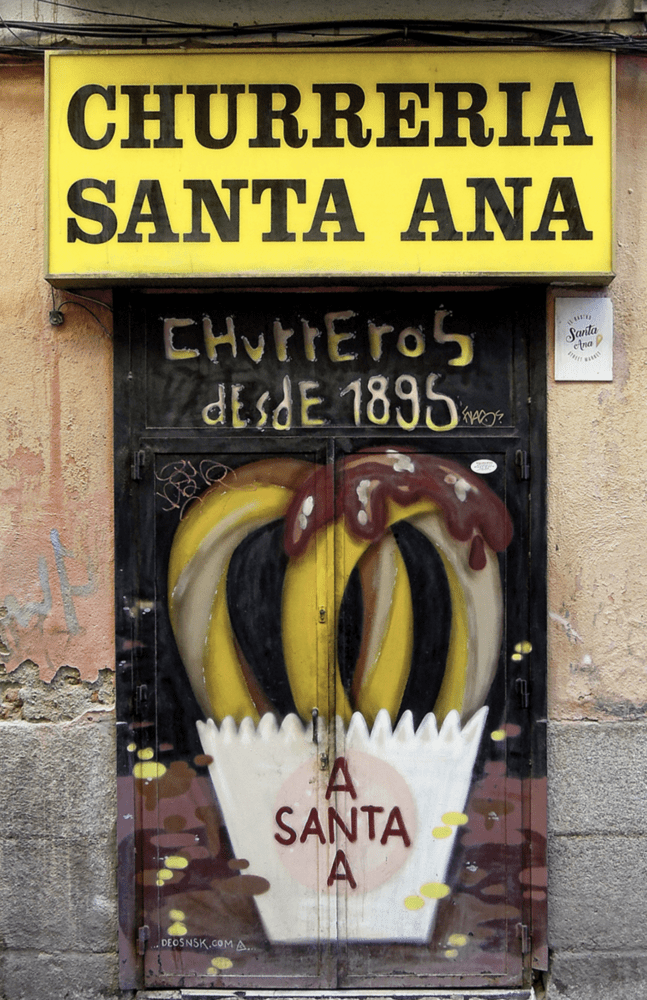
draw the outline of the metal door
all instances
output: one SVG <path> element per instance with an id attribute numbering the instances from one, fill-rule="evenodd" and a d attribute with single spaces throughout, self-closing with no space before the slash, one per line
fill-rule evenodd
<path id="1" fill-rule="evenodd" d="M 390 989 L 522 986 L 545 961 L 543 864 L 544 612 L 542 363 L 543 291 L 458 293 L 269 292 L 123 295 L 117 320 L 116 411 L 121 920 L 123 984 L 171 987 Z"/>

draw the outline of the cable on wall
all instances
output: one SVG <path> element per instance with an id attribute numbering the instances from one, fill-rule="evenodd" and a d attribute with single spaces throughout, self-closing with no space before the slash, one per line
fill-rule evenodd
<path id="1" fill-rule="evenodd" d="M 51 289 L 52 299 L 52 308 L 49 313 L 49 323 L 53 326 L 62 326 L 65 320 L 65 315 L 62 311 L 63 306 L 74 305 L 86 310 L 93 317 L 104 333 L 110 339 L 112 339 L 112 334 L 95 313 L 95 312 L 82 302 L 76 300 L 79 299 L 84 299 L 108 310 L 112 313 L 112 307 L 106 303 L 90 297 L 76 293 L 74 299 L 67 299 L 57 304 L 55 300 L 54 289 Z"/>
<path id="2" fill-rule="evenodd" d="M 336 47 L 391 44 L 416 45 L 514 47 L 583 49 L 647 54 L 647 35 L 643 26 L 640 34 L 631 35 L 613 31 L 581 30 L 512 22 L 474 21 L 439 21 L 431 19 L 335 19 L 306 22 L 251 24 L 191 24 L 146 17 L 99 12 L 92 9 L 52 3 L 52 5 L 117 18 L 137 18 L 138 24 L 112 23 L 78 24 L 54 22 L 37 22 L 0 19 L 6 30 L 18 41 L 0 45 L 0 53 L 30 54 L 70 47 L 70 38 L 79 47 L 100 44 L 105 47 L 139 43 L 175 46 L 268 43 L 302 47 L 319 46 Z M 18 32 L 27 32 L 40 40 L 37 45 L 20 36 Z"/>

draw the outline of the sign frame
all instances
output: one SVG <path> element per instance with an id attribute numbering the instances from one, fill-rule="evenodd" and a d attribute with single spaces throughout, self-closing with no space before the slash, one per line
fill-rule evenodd
<path id="1" fill-rule="evenodd" d="M 252 52 L 240 48 L 227 47 L 216 52 L 197 50 L 195 52 L 152 50 L 144 55 L 132 52 L 92 51 L 72 54 L 48 53 L 46 67 L 46 100 L 47 100 L 47 191 L 46 191 L 46 246 L 45 247 L 45 277 L 54 287 L 82 287 L 126 284 L 132 285 L 164 285 L 173 282 L 178 287 L 217 287 L 228 284 L 230 287 L 240 287 L 252 282 L 256 285 L 335 284 L 347 279 L 359 285 L 374 283 L 377 280 L 388 281 L 393 286 L 421 284 L 429 281 L 450 281 L 452 283 L 480 283 L 505 278 L 507 281 L 545 282 L 550 280 L 575 281 L 588 284 L 609 284 L 614 275 L 615 57 L 610 53 L 568 53 L 568 55 L 539 49 L 506 49 L 505 58 L 518 59 L 523 56 L 524 63 L 541 56 L 542 65 L 551 60 L 568 58 L 570 66 L 577 59 L 603 59 L 608 73 L 608 84 L 605 82 L 605 93 L 609 112 L 608 122 L 605 122 L 605 143 L 607 144 L 602 160 L 604 161 L 604 237 L 600 237 L 601 250 L 597 251 L 597 261 L 577 266 L 578 255 L 590 246 L 589 236 L 578 236 L 568 221 L 568 228 L 564 230 L 564 220 L 558 217 L 568 215 L 568 208 L 561 195 L 569 199 L 570 195 L 567 190 L 547 188 L 543 174 L 541 177 L 541 195 L 538 181 L 534 189 L 525 182 L 533 179 L 528 177 L 510 177 L 508 173 L 529 173 L 528 158 L 519 166 L 519 157 L 528 149 L 534 158 L 548 163 L 547 179 L 554 154 L 559 153 L 559 161 L 553 166 L 553 181 L 564 181 L 569 179 L 558 175 L 564 173 L 564 152 L 561 139 L 574 137 L 570 129 L 567 136 L 559 120 L 564 121 L 570 115 L 567 105 L 553 92 L 549 101 L 544 100 L 542 107 L 552 107 L 552 112 L 544 111 L 537 120 L 546 123 L 552 114 L 553 123 L 542 143 L 545 148 L 536 148 L 538 136 L 536 125 L 529 128 L 530 135 L 522 134 L 525 127 L 525 120 L 519 126 L 517 138 L 522 137 L 525 145 L 520 155 L 519 149 L 511 149 L 517 159 L 513 166 L 509 149 L 499 148 L 514 145 L 509 141 L 511 126 L 510 93 L 496 95 L 499 106 L 497 121 L 493 118 L 497 130 L 489 128 L 489 118 L 485 123 L 496 138 L 490 145 L 487 136 L 479 138 L 475 135 L 478 143 L 472 142 L 472 127 L 478 132 L 478 119 L 485 120 L 474 110 L 478 107 L 477 98 L 473 97 L 471 119 L 463 105 L 469 98 L 464 91 L 435 93 L 433 89 L 433 77 L 426 100 L 416 95 L 418 84 L 393 84 L 387 86 L 414 86 L 414 91 L 403 90 L 387 100 L 398 101 L 397 108 L 390 108 L 401 141 L 410 142 L 421 135 L 429 114 L 428 149 L 433 150 L 433 156 L 428 158 L 435 165 L 428 169 L 416 166 L 411 168 L 417 172 L 408 198 L 406 211 L 401 206 L 398 214 L 390 210 L 383 216 L 393 231 L 389 249 L 378 255 L 372 248 L 368 256 L 365 249 L 374 244 L 375 228 L 372 234 L 370 228 L 374 224 L 359 203 L 355 205 L 355 199 L 364 197 L 361 188 L 362 172 L 358 173 L 357 163 L 366 162 L 366 154 L 372 153 L 372 162 L 380 164 L 376 157 L 406 156 L 408 163 L 422 164 L 421 155 L 426 151 L 408 146 L 401 150 L 387 149 L 376 152 L 375 145 L 386 144 L 386 127 L 384 137 L 373 127 L 373 140 L 366 151 L 360 148 L 361 138 L 356 138 L 358 148 L 350 148 L 353 145 L 348 137 L 344 149 L 339 150 L 339 155 L 354 157 L 355 187 L 349 181 L 347 190 L 325 188 L 330 179 L 325 180 L 323 186 L 320 177 L 314 177 L 309 165 L 305 170 L 304 191 L 308 179 L 307 206 L 304 192 L 292 188 L 282 194 L 291 214 L 301 212 L 296 225 L 296 241 L 292 241 L 292 229 L 287 230 L 282 239 L 264 239 L 270 236 L 275 222 L 271 222 L 270 232 L 265 231 L 270 216 L 270 197 L 274 198 L 275 192 L 266 188 L 256 190 L 253 184 L 266 185 L 268 180 L 277 180 L 277 171 L 271 165 L 266 150 L 246 150 L 245 157 L 250 162 L 250 154 L 259 153 L 255 158 L 265 180 L 255 179 L 250 169 L 238 173 L 240 184 L 248 185 L 246 190 L 242 189 L 245 201 L 241 210 L 242 228 L 238 237 L 239 247 L 234 243 L 227 244 L 221 265 L 211 267 L 204 265 L 204 246 L 201 243 L 209 245 L 207 238 L 211 236 L 213 227 L 202 191 L 196 194 L 197 188 L 164 195 L 174 228 L 187 230 L 191 224 L 192 232 L 174 232 L 168 260 L 177 259 L 179 248 L 185 249 L 188 241 L 190 252 L 185 257 L 198 262 L 196 266 L 186 265 L 184 268 L 164 265 L 158 258 L 152 266 L 147 237 L 159 235 L 156 227 L 152 234 L 147 222 L 145 208 L 150 208 L 147 191 L 137 188 L 137 195 L 130 191 L 122 206 L 119 192 L 119 178 L 116 176 L 117 194 L 96 188 L 86 197 L 82 189 L 76 189 L 73 197 L 70 193 L 72 186 L 65 188 L 67 196 L 83 209 L 92 201 L 99 205 L 102 212 L 111 214 L 105 216 L 109 220 L 114 216 L 115 232 L 111 240 L 122 240 L 122 254 L 129 250 L 130 261 L 113 267 L 104 254 L 96 266 L 74 266 L 73 256 L 78 256 L 78 245 L 84 243 L 83 235 L 79 236 L 81 230 L 85 236 L 96 236 L 97 219 L 79 217 L 65 205 L 62 207 L 65 196 L 55 193 L 56 188 L 64 189 L 60 182 L 57 186 L 57 156 L 54 146 L 57 137 L 66 132 L 67 126 L 60 128 L 63 118 L 60 107 L 56 113 L 56 74 L 61 60 L 93 59 L 98 67 L 101 60 L 128 59 L 137 67 L 137 80 L 143 75 L 142 60 L 165 60 L 181 57 L 183 66 L 195 58 L 204 58 L 208 55 L 210 59 L 246 59 L 253 56 L 255 66 L 262 65 L 263 72 L 254 72 L 255 77 L 267 76 L 268 59 L 274 60 L 272 65 L 280 66 L 286 59 L 298 59 L 306 55 L 311 63 L 315 52 L 319 63 L 327 59 L 341 60 L 342 56 L 347 62 L 351 55 L 355 64 L 360 59 L 374 60 L 380 64 L 389 61 L 408 80 L 416 71 L 407 67 L 414 66 L 416 59 L 432 58 L 441 60 L 441 66 L 455 65 L 459 67 L 467 55 L 470 59 L 496 57 L 499 65 L 503 55 L 496 49 L 447 50 L 441 48 L 344 50 L 343 52 L 323 47 L 315 49 L 284 48 L 277 50 L 265 49 Z M 449 173 L 433 180 L 440 180 L 442 186 L 446 181 L 447 191 L 429 187 L 425 191 L 423 181 L 430 180 L 425 174 L 439 172 L 438 157 L 450 153 L 455 157 L 461 150 L 448 150 L 437 147 L 457 145 L 466 141 L 464 133 L 469 135 L 465 150 L 469 154 L 470 166 L 461 172 L 472 172 L 475 152 L 479 152 L 479 143 L 482 148 L 479 157 L 490 157 L 485 161 L 482 178 L 467 178 L 468 190 L 462 201 L 454 202 L 456 196 L 451 190 L 452 174 L 456 168 L 450 165 L 445 168 Z M 525 256 L 519 253 L 523 244 L 533 251 L 530 236 L 535 235 L 536 241 L 544 240 L 547 251 L 540 262 L 521 268 L 519 262 Z M 79 155 L 71 158 L 79 161 L 79 170 L 84 171 L 83 163 L 97 162 L 91 158 L 103 152 L 102 149 L 82 149 L 71 141 L 66 155 L 69 163 L 71 153 Z M 274 122 L 285 110 L 270 104 L 269 136 L 273 137 L 276 129 L 277 137 L 284 135 L 285 122 Z M 345 184 L 336 151 L 323 150 L 331 169 L 325 172 L 338 179 L 334 183 Z M 292 170 L 301 155 L 298 148 L 276 150 L 276 154 L 286 154 L 282 162 L 286 164 L 286 172 L 291 177 L 297 176 Z M 456 101 L 456 141 L 451 143 L 445 101 Z M 221 210 L 233 218 L 233 203 L 230 198 L 235 199 L 231 189 L 216 192 Z M 141 136 L 146 135 L 145 142 L 152 147 L 160 122 L 141 122 Z M 331 125 L 335 136 L 341 141 L 351 124 L 342 121 L 343 110 L 338 112 Z M 342 215 L 344 198 L 351 205 L 352 228 L 345 236 L 338 216 Z M 97 102 L 102 111 L 103 128 L 111 128 L 110 119 L 116 116 L 106 112 L 102 97 L 91 96 L 87 100 Z M 123 123 L 120 126 L 119 110 L 117 111 L 117 133 L 113 145 L 118 141 L 132 145 L 132 134 L 124 139 Z M 100 180 L 102 185 L 115 184 L 107 175 L 102 178 L 98 170 L 91 173 L 88 167 L 88 180 Z M 541 205 L 526 209 L 526 220 L 523 221 L 523 199 L 540 198 Z M 508 240 L 519 240 L 513 231 L 518 222 L 525 225 L 526 235 L 522 237 L 522 243 L 511 242 L 509 247 Z M 499 254 L 499 262 L 489 267 L 484 261 L 484 250 L 490 250 L 490 260 L 492 260 L 492 250 Z M 116 98 L 117 108 L 125 108 L 127 102 L 130 110 L 132 95 L 127 98 L 118 91 Z M 443 234 L 438 220 L 444 210 L 442 198 L 450 212 Z M 370 121 L 374 126 L 375 109 L 383 103 L 377 103 L 377 98 L 387 95 L 372 94 L 373 103 Z M 179 202 L 182 201 L 184 215 L 182 216 L 183 226 L 175 225 Z M 343 250 L 339 265 L 331 265 L 331 248 L 337 253 Z M 76 236 L 72 243 L 65 243 L 67 228 L 71 226 Z M 311 136 L 306 145 L 316 145 L 318 140 L 307 118 Z M 117 226 L 117 217 L 106 201 L 112 198 L 121 217 Z M 577 210 L 586 233 L 587 209 Z M 175 149 L 150 150 L 168 157 L 175 155 Z M 195 222 L 195 213 L 202 213 L 204 227 L 210 231 L 200 230 L 200 223 Z M 253 237 L 246 218 L 255 211 Z M 142 102 L 143 118 L 156 115 Z M 244 258 L 235 256 L 240 248 L 243 255 L 248 255 L 248 264 L 242 267 L 240 262 Z M 296 148 L 306 133 L 293 135 L 293 144 Z M 440 87 L 480 86 L 479 84 L 440 84 Z M 507 124 L 503 122 L 504 97 L 508 101 Z M 310 157 L 311 164 L 313 156 L 322 155 L 315 149 L 302 151 Z M 155 172 L 141 167 L 143 177 L 155 177 Z M 408 126 L 405 115 L 415 115 L 415 126 Z M 495 174 L 492 157 L 495 151 L 500 165 Z M 298 252 L 291 261 L 286 255 L 294 245 Z M 430 254 L 427 267 L 421 262 L 420 253 Z M 373 182 L 370 178 L 376 169 L 365 171 L 369 188 Z M 204 172 L 205 181 L 197 182 L 189 178 L 189 184 L 206 183 L 210 175 Z M 385 183 L 385 196 L 388 198 L 393 184 Z M 387 181 L 395 176 L 394 167 L 390 166 Z M 505 84 L 522 88 L 531 87 L 525 83 Z M 520 90 L 514 98 L 521 103 L 524 94 Z M 547 217 L 543 236 L 536 236 Z M 545 142 L 546 137 L 557 140 L 558 146 Z M 143 156 L 139 150 L 131 150 L 136 153 L 140 163 Z M 585 131 L 589 126 L 587 118 L 582 119 Z M 136 242 L 137 246 L 128 249 L 127 242 Z M 89 138 L 96 144 L 98 136 L 95 133 Z M 126 224 L 127 207 L 133 204 Z M 228 170 L 223 173 L 224 177 L 234 177 Z M 178 162 L 177 157 L 171 169 L 176 171 Z M 576 149 L 573 155 L 581 156 L 583 151 Z M 453 225 L 456 230 L 453 236 L 448 227 Z M 153 180 L 141 181 L 140 184 L 156 183 Z M 386 118 L 386 105 L 382 119 L 382 126 Z M 366 231 L 366 241 L 358 239 Z M 421 110 L 429 104 L 431 111 Z M 571 257 L 567 261 L 565 246 Z M 303 263 L 304 258 L 309 257 L 310 263 Z M 309 96 L 313 108 L 314 95 Z M 299 203 L 303 193 L 304 206 Z M 193 211 L 193 221 L 187 220 Z M 136 210 L 136 202 L 139 197 L 139 208 Z M 555 127 L 558 135 L 551 135 Z M 144 228 L 143 242 L 140 229 Z M 504 237 L 502 225 L 508 234 Z M 568 236 L 566 244 L 561 237 Z M 559 264 L 560 253 L 564 263 Z M 332 95 L 336 102 L 339 94 Z M 251 98 L 250 92 L 242 96 Z M 501 258 L 500 253 L 505 251 L 505 257 Z M 372 74 L 379 79 L 379 72 Z M 435 251 L 436 260 L 430 255 Z M 442 259 L 449 259 L 445 266 Z M 401 238 L 408 233 L 406 241 Z M 322 86 L 337 86 L 328 83 Z M 293 120 L 300 125 L 295 115 Z M 456 216 L 456 224 L 453 222 L 453 215 Z M 565 85 L 560 83 L 554 85 L 560 87 Z M 418 133 L 410 134 L 418 128 Z M 338 98 L 343 103 L 344 97 Z M 163 179 L 158 184 L 164 185 Z"/>

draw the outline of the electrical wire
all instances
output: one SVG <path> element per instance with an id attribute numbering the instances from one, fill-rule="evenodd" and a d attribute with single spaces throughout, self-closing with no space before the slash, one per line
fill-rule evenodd
<path id="1" fill-rule="evenodd" d="M 107 303 L 77 292 L 72 292 L 76 298 L 80 298 L 106 309 L 112 313 L 113 311 L 113 307 Z"/>
<path id="2" fill-rule="evenodd" d="M 150 41 L 172 45 L 207 44 L 236 40 L 239 44 L 256 44 L 268 35 L 276 43 L 289 46 L 310 47 L 325 45 L 333 48 L 394 43 L 471 47 L 475 46 L 592 49 L 623 52 L 647 53 L 647 36 L 643 26 L 641 35 L 622 34 L 618 32 L 574 29 L 513 22 L 435 20 L 390 18 L 378 19 L 334 19 L 309 22 L 250 24 L 191 24 L 146 17 L 138 18 L 139 24 L 66 24 L 7 20 L 0 17 L 0 21 L 20 44 L 0 45 L 0 52 L 11 53 L 41 52 L 64 47 L 69 50 L 69 39 L 77 39 L 79 47 L 83 48 L 87 40 L 116 45 L 122 42 Z M 25 31 L 42 36 L 51 36 L 64 40 L 33 45 L 18 36 L 16 31 Z M 95 10 L 41 0 L 47 3 L 89 13 L 104 13 Z M 104 16 L 135 18 L 139 15 L 120 15 L 106 12 Z M 286 39 L 296 36 L 304 36 L 295 42 Z"/>
<path id="3" fill-rule="evenodd" d="M 152 17 L 145 15 L 122 13 L 115 13 L 107 11 L 103 11 L 60 2 L 57 0 L 37 0 L 38 3 L 43 3 L 56 8 L 60 7 L 75 11 L 84 13 L 97 14 L 110 17 L 135 19 L 169 25 L 175 27 L 180 26 L 180 22 Z"/>
<path id="4" fill-rule="evenodd" d="M 16 38 L 22 48 L 23 45 L 29 48 L 38 50 L 39 46 L 33 45 L 20 37 L 7 23 L 0 12 L 0 22 L 11 35 Z"/>
<path id="5" fill-rule="evenodd" d="M 65 305 L 72 304 L 84 309 L 92 316 L 108 338 L 112 340 L 112 335 L 108 329 L 90 308 L 83 303 L 72 300 L 66 300 L 58 304 L 59 311 Z"/>
<path id="6" fill-rule="evenodd" d="M 87 296 L 74 292 L 75 298 L 65 300 L 56 305 L 54 291 L 51 287 L 52 301 L 52 310 L 50 313 L 50 323 L 55 326 L 61 325 L 63 321 L 63 314 L 61 311 L 64 306 L 70 305 L 75 305 L 87 311 L 93 317 L 104 333 L 109 339 L 113 339 L 110 331 L 92 310 L 82 302 L 76 301 L 76 298 L 81 298 L 112 311 L 112 307 L 105 303 Z M 52 316 L 56 313 L 60 314 L 54 323 L 52 320 Z"/>

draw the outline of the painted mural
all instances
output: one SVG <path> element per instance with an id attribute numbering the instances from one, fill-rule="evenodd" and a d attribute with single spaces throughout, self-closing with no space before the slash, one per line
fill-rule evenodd
<path id="1" fill-rule="evenodd" d="M 276 351 L 264 383 L 249 350 L 242 359 L 259 382 L 227 370 L 222 354 L 214 376 L 223 380 L 223 420 L 244 420 L 243 391 L 272 419 L 272 384 L 287 399 L 282 364 L 293 363 L 290 393 L 307 394 L 300 415 L 313 420 L 313 404 L 327 414 L 314 435 L 280 440 L 277 429 L 255 446 L 248 422 L 242 448 L 186 429 L 220 412 L 207 401 L 214 385 L 185 377 L 187 368 L 202 365 L 200 341 L 180 341 L 174 331 L 204 334 L 204 323 L 157 318 L 149 327 L 160 339 L 172 378 L 159 363 L 146 369 L 142 413 L 157 435 L 172 418 L 170 403 L 173 388 L 184 438 L 144 456 L 144 521 L 153 528 L 143 561 L 158 596 L 131 603 L 123 669 L 139 661 L 133 714 L 123 732 L 120 848 L 123 866 L 138 858 L 135 891 L 122 894 L 122 934 L 136 922 L 147 985 L 357 987 L 519 985 L 528 941 L 529 912 L 545 903 L 543 816 L 528 809 L 532 781 L 527 761 L 528 725 L 524 724 L 523 685 L 533 650 L 523 579 L 527 524 L 511 475 L 515 457 L 492 423 L 514 425 L 514 396 L 501 361 L 509 347 L 494 344 L 487 364 L 476 334 L 469 334 L 445 307 L 431 311 L 429 323 L 400 322 L 412 339 L 400 362 L 408 366 L 427 336 L 466 364 L 430 374 L 420 350 L 408 389 L 442 380 L 445 414 L 460 416 L 464 430 L 421 440 L 400 424 L 401 435 L 338 437 L 349 394 L 346 379 L 307 378 L 296 357 Z M 382 420 L 392 387 L 405 387 L 400 370 L 386 367 L 384 375 L 358 374 L 356 381 L 385 396 L 370 412 Z M 219 328 L 229 356 L 234 356 L 232 330 L 251 343 L 251 327 L 239 313 Z M 398 330 L 375 311 L 365 324 L 367 351 L 378 351 L 371 329 Z M 333 335 L 351 338 L 350 321 L 360 310 L 339 309 Z M 323 363 L 334 370 L 343 354 L 338 341 Z M 360 425 L 370 424 L 366 396 L 359 390 Z M 478 375 L 475 394 L 461 369 L 474 364 Z M 297 324 L 286 319 L 279 324 L 286 343 Z M 321 321 L 308 317 L 309 330 L 325 329 L 330 308 Z M 538 915 L 534 959 L 543 948 Z M 428 409 L 440 428 L 449 422 Z"/>
<path id="2" fill-rule="evenodd" d="M 198 724 L 203 749 L 214 759 L 209 769 L 234 849 L 250 863 L 250 874 L 268 880 L 268 891 L 257 899 L 263 922 L 271 941 L 295 942 L 337 937 L 340 914 L 332 907 L 319 908 L 319 895 L 344 883 L 343 919 L 346 936 L 354 940 L 427 940 L 437 900 L 447 888 L 444 881 L 456 830 L 467 818 L 462 814 L 487 713 L 483 705 L 498 662 L 503 616 L 497 553 L 511 541 L 512 525 L 505 507 L 478 477 L 449 459 L 389 449 L 349 456 L 337 466 L 318 467 L 290 459 L 258 461 L 228 474 L 191 506 L 176 532 L 169 565 L 169 605 L 175 638 L 194 691 L 209 721 Z M 236 639 L 227 604 L 227 571 L 237 548 L 253 533 L 281 518 L 283 522 L 283 547 L 288 560 L 282 591 L 281 633 L 286 680 L 296 711 L 283 715 L 271 701 Z M 411 666 L 413 635 L 411 583 L 390 527 L 405 521 L 433 545 L 442 560 L 450 593 L 451 619 L 446 664 L 428 663 L 427 670 L 443 675 L 436 698 L 424 705 L 425 716 L 416 731 L 411 710 L 400 711 Z M 364 611 L 361 644 L 347 692 L 337 662 L 327 663 L 347 583 L 357 567 Z M 334 747 L 334 763 L 325 783 L 317 780 L 316 753 L 320 739 Z"/>

